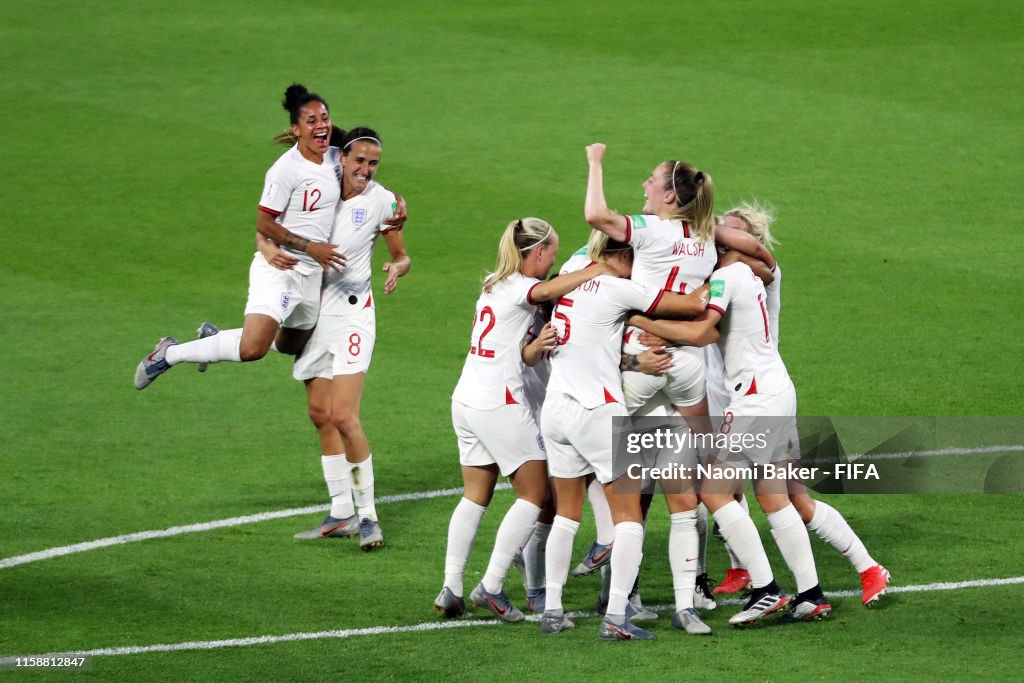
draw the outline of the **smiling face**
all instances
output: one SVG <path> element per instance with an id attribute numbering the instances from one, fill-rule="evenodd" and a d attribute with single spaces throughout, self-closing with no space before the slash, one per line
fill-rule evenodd
<path id="1" fill-rule="evenodd" d="M 671 170 L 663 163 L 654 168 L 650 175 L 642 184 L 645 200 L 643 213 L 653 215 L 660 215 L 664 212 L 672 209 L 674 205 L 674 193 L 670 190 L 665 190 L 665 186 L 668 181 L 667 173 Z"/>
<path id="2" fill-rule="evenodd" d="M 343 173 L 343 199 L 349 199 L 363 192 L 374 175 L 380 162 L 381 154 L 381 147 L 372 140 L 356 140 L 344 151 L 341 161 Z"/>
<path id="3" fill-rule="evenodd" d="M 297 122 L 291 125 L 291 131 L 298 140 L 298 147 L 300 152 L 307 159 L 316 163 L 322 163 L 323 157 L 329 146 L 329 138 L 331 130 L 331 122 L 329 113 L 325 104 L 318 101 L 311 101 L 301 108 Z"/>

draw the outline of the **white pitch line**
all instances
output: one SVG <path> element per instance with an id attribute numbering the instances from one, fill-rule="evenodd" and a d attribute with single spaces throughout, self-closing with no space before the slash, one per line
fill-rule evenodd
<path id="1" fill-rule="evenodd" d="M 21 555 L 0 559 L 0 570 L 62 556 L 123 544 L 242 525 L 295 516 L 311 514 L 328 510 L 329 504 L 266 512 L 194 524 L 172 527 L 160 530 L 144 531 L 52 548 Z M 972 448 L 949 448 L 936 450 L 870 454 L 849 454 L 846 458 L 875 460 L 954 455 L 975 455 L 1008 452 L 1024 452 L 1024 444 Z M 464 492 L 462 488 L 447 489 L 408 493 L 382 497 L 376 503 L 383 504 L 458 495 Z M 500 490 L 511 488 L 508 483 L 501 483 L 495 489 Z"/>
<path id="2" fill-rule="evenodd" d="M 360 636 L 369 636 L 436 631 L 463 628 L 494 626 L 504 623 L 497 619 L 475 620 L 433 621 L 406 626 L 382 626 L 366 628 L 307 632 L 205 641 L 192 641 L 179 643 L 103 648 L 98 649 L 0 657 L 0 665 L 14 663 L 16 657 L 43 657 L 112 656 L 167 652 L 197 651 L 311 640 L 332 639 L 343 639 Z M 1015 577 L 888 587 L 888 593 L 949 591 L 954 590 L 1024 584 L 1024 576 Z M 830 596 L 852 597 L 860 595 L 860 590 L 829 591 Z M 571 617 L 596 617 L 596 612 L 581 611 L 567 614 Z M 740 600 L 731 599 L 718 602 L 722 605 L 740 604 Z M 669 605 L 655 606 L 655 611 L 664 611 L 675 608 Z M 535 614 L 526 619 L 535 622 L 540 619 Z"/>
<path id="3" fill-rule="evenodd" d="M 171 527 L 166 529 L 145 531 L 110 537 L 0 559 L 0 570 L 25 564 L 67 555 L 123 544 L 249 524 L 290 517 L 311 514 L 328 510 L 330 505 L 320 505 L 266 512 L 194 524 Z M 376 504 L 384 504 L 459 495 L 463 492 L 462 488 L 446 489 L 398 494 L 379 498 Z M 506 483 L 496 485 L 496 490 L 503 490 L 512 487 Z"/>
<path id="4" fill-rule="evenodd" d="M 1024 444 L 972 448 L 951 448 L 932 450 L 885 453 L 850 454 L 846 457 L 853 458 L 860 458 L 874 460 L 879 460 L 956 455 L 975 455 L 997 453 L 1024 452 Z"/>

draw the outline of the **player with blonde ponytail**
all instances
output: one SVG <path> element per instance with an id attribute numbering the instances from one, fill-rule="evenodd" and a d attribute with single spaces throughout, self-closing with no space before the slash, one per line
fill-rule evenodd
<path id="1" fill-rule="evenodd" d="M 493 272 L 484 279 L 476 306 L 467 359 L 452 398 L 452 419 L 458 442 L 465 493 L 451 516 L 445 562 L 444 584 L 434 603 L 435 610 L 448 618 L 465 615 L 463 574 L 482 517 L 489 504 L 499 475 L 509 477 L 517 497 L 498 529 L 490 562 L 483 579 L 469 594 L 473 603 L 510 622 L 524 620 L 524 614 L 511 603 L 502 585 L 518 551 L 527 542 L 550 491 L 543 440 L 527 402 L 524 384 L 524 367 L 537 363 L 541 356 L 555 348 L 556 342 L 552 327 L 546 324 L 537 337 L 527 343 L 537 304 L 560 297 L 597 276 L 612 272 L 608 265 L 598 265 L 545 281 L 557 254 L 560 239 L 550 224 L 538 218 L 526 217 L 509 222 L 500 240 L 497 263 Z"/>

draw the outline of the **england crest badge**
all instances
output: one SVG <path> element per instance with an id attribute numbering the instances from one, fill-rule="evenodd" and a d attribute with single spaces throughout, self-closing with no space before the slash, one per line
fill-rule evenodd
<path id="1" fill-rule="evenodd" d="M 358 227 L 363 225 L 366 221 L 367 217 L 367 213 L 366 209 L 358 208 L 353 210 L 352 215 L 352 222 L 354 226 Z"/>

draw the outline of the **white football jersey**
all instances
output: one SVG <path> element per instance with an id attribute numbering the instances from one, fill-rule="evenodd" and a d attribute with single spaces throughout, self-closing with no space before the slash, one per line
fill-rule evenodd
<path id="1" fill-rule="evenodd" d="M 757 394 L 778 395 L 791 387 L 792 383 L 772 335 L 764 285 L 746 264 L 738 262 L 715 271 L 711 277 L 711 287 L 708 308 L 716 310 L 724 316 L 718 326 L 722 336 L 718 343 L 724 361 L 725 387 L 734 401 L 739 396 Z"/>
<path id="2" fill-rule="evenodd" d="M 634 261 L 631 279 L 641 284 L 683 294 L 693 291 L 704 283 L 715 267 L 718 255 L 713 240 L 705 242 L 697 238 L 686 223 L 678 220 L 668 220 L 652 215 L 625 216 L 627 223 L 626 240 L 634 249 Z"/>
<path id="3" fill-rule="evenodd" d="M 726 391 L 724 364 L 720 348 L 716 343 L 704 347 L 708 402 L 711 415 L 721 415 L 730 402 L 730 391 Z M 777 265 L 773 272 L 774 278 L 773 282 L 765 287 L 767 300 L 766 304 L 772 341 L 777 349 L 779 341 L 779 315 L 781 307 L 781 266 Z"/>
<path id="4" fill-rule="evenodd" d="M 578 250 L 564 263 L 559 272 L 559 276 L 579 271 L 594 263 L 589 256 L 587 245 Z"/>
<path id="5" fill-rule="evenodd" d="M 559 346 L 552 358 L 552 371 L 548 386 L 549 392 L 557 391 L 571 396 L 587 409 L 611 402 L 623 403 L 620 371 L 622 334 L 627 313 L 631 310 L 651 311 L 661 298 L 662 289 L 603 274 L 589 281 L 559 300 L 553 314 L 552 322 L 558 334 Z"/>
<path id="6" fill-rule="evenodd" d="M 494 285 L 491 292 L 482 292 L 477 301 L 469 351 L 458 383 L 452 396 L 453 400 L 479 410 L 490 410 L 505 405 L 526 403 L 523 385 L 524 365 L 521 354 L 523 345 L 534 319 L 535 307 L 529 293 L 542 281 L 515 273 Z"/>
<path id="7" fill-rule="evenodd" d="M 330 146 L 321 165 L 306 160 L 295 145 L 283 154 L 266 173 L 264 189 L 259 204 L 260 209 L 275 217 L 278 223 L 296 235 L 314 241 L 327 243 L 330 238 L 336 207 L 341 195 L 341 170 L 339 164 L 339 148 Z M 299 272 L 310 272 L 321 267 L 307 254 L 288 249 L 290 253 L 300 259 Z"/>
<path id="8" fill-rule="evenodd" d="M 378 237 L 392 229 L 382 222 L 394 216 L 396 205 L 395 195 L 376 182 L 372 180 L 361 194 L 337 204 L 330 243 L 338 245 L 336 250 L 346 256 L 346 266 L 339 272 L 331 270 L 325 277 L 321 305 L 321 315 L 344 315 L 352 308 L 348 297 L 355 296 L 360 299 L 371 289 L 372 253 Z M 366 304 L 372 307 L 372 296 Z"/>

